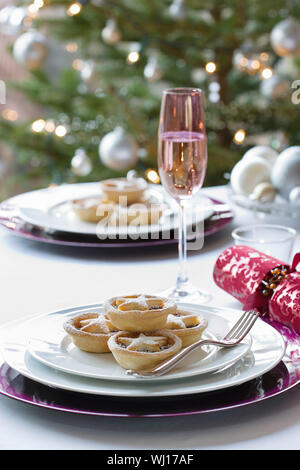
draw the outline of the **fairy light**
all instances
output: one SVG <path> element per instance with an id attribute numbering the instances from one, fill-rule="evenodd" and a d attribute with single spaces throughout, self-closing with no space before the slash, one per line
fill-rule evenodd
<path id="1" fill-rule="evenodd" d="M 260 59 L 265 62 L 266 61 L 269 59 L 269 54 L 265 52 L 262 52 L 260 55 Z"/>
<path id="2" fill-rule="evenodd" d="M 2 118 L 8 121 L 16 121 L 18 118 L 18 112 L 16 110 L 10 109 L 4 109 L 2 113 Z"/>
<path id="3" fill-rule="evenodd" d="M 31 18 L 35 18 L 37 16 L 39 9 L 39 7 L 34 3 L 30 4 L 27 8 L 27 13 Z"/>
<path id="4" fill-rule="evenodd" d="M 26 28 L 30 28 L 31 27 L 33 22 L 31 17 L 29 16 L 27 16 L 24 20 L 24 25 Z"/>
<path id="5" fill-rule="evenodd" d="M 249 60 L 248 59 L 247 57 L 241 57 L 240 62 L 240 66 L 243 67 L 247 67 L 248 65 Z"/>
<path id="6" fill-rule="evenodd" d="M 32 24 L 32 18 L 36 18 L 40 9 L 44 6 L 44 0 L 34 0 L 29 6 L 28 4 L 27 11 L 28 16 L 26 19 L 26 27 L 30 27 Z"/>
<path id="7" fill-rule="evenodd" d="M 210 101 L 214 103 L 217 103 L 220 99 L 220 94 L 217 92 L 210 92 L 208 96 Z"/>
<path id="8" fill-rule="evenodd" d="M 273 73 L 272 69 L 269 67 L 267 67 L 263 69 L 261 73 L 261 77 L 264 79 L 268 79 L 272 77 Z"/>
<path id="9" fill-rule="evenodd" d="M 55 122 L 52 120 L 47 120 L 45 126 L 45 131 L 48 133 L 53 133 L 55 130 Z"/>
<path id="10" fill-rule="evenodd" d="M 33 2 L 35 6 L 39 9 L 41 9 L 44 5 L 44 0 L 34 0 L 34 2 Z"/>
<path id="11" fill-rule="evenodd" d="M 45 128 L 46 123 L 45 120 L 41 119 L 37 119 L 39 120 L 34 121 L 31 126 L 32 131 L 36 133 L 42 132 Z"/>
<path id="12" fill-rule="evenodd" d="M 246 137 L 246 133 L 244 129 L 240 129 L 235 132 L 234 137 L 233 139 L 235 143 L 239 145 L 243 143 Z"/>
<path id="13" fill-rule="evenodd" d="M 64 137 L 67 133 L 67 128 L 63 125 L 58 125 L 55 130 L 55 135 L 60 138 Z"/>
<path id="14" fill-rule="evenodd" d="M 207 72 L 211 74 L 215 72 L 216 70 L 216 64 L 213 62 L 208 62 L 205 66 L 206 73 Z"/>
<path id="15" fill-rule="evenodd" d="M 132 51 L 128 54 L 127 59 L 127 61 L 129 64 L 133 64 L 137 62 L 138 62 L 139 58 L 140 60 L 140 55 L 138 51 Z"/>
<path id="16" fill-rule="evenodd" d="M 145 172 L 147 180 L 154 184 L 156 184 L 160 183 L 160 178 L 158 172 L 154 169 L 149 169 Z"/>
<path id="17" fill-rule="evenodd" d="M 260 61 L 256 59 L 254 59 L 251 63 L 251 68 L 256 71 L 260 69 L 261 65 Z"/>
<path id="18" fill-rule="evenodd" d="M 78 46 L 76 42 L 71 42 L 67 44 L 66 43 L 65 48 L 66 50 L 71 53 L 74 53 L 78 50 Z"/>
<path id="19" fill-rule="evenodd" d="M 76 70 L 80 71 L 83 70 L 84 66 L 85 66 L 85 62 L 83 60 L 79 59 L 75 59 L 72 63 L 72 67 Z"/>
<path id="20" fill-rule="evenodd" d="M 262 74 L 263 70 L 266 68 L 270 69 L 269 64 L 270 55 L 266 52 L 256 53 L 249 51 L 245 53 L 240 51 L 235 54 L 235 63 L 238 70 L 248 73 L 249 75 L 253 75 L 258 73 Z M 266 77 L 268 77 L 270 73 L 269 70 L 266 73 Z M 264 79 L 264 74 L 260 76 Z"/>
<path id="21" fill-rule="evenodd" d="M 82 6 L 79 2 L 74 2 L 76 3 L 71 4 L 67 10 L 67 14 L 70 16 L 74 16 L 79 14 L 81 12 Z"/>

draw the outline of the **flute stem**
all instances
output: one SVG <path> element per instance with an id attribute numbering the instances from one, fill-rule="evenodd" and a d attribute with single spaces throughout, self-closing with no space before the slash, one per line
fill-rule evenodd
<path id="1" fill-rule="evenodd" d="M 187 266 L 187 242 L 186 219 L 186 210 L 184 201 L 179 201 L 179 237 L 178 244 L 179 266 L 179 270 L 176 285 L 178 290 L 180 290 L 184 284 L 188 283 Z"/>

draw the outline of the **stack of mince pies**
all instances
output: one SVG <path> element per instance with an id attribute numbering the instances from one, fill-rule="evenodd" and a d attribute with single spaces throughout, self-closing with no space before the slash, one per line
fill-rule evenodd
<path id="1" fill-rule="evenodd" d="M 157 224 L 163 213 L 164 207 L 154 196 L 147 194 L 148 183 L 142 178 L 135 178 L 131 179 L 123 178 L 113 178 L 100 182 L 99 195 L 78 199 L 71 200 L 71 206 L 74 213 L 83 221 L 93 223 L 104 222 L 108 225 L 120 226 L 129 225 L 150 225 Z"/>
<path id="2" fill-rule="evenodd" d="M 84 313 L 69 319 L 64 323 L 64 329 L 71 337 L 75 345 L 83 351 L 95 353 L 104 353 L 111 352 L 118 363 L 124 368 L 138 371 L 152 368 L 178 352 L 183 348 L 199 340 L 207 326 L 207 320 L 190 311 L 180 309 L 171 299 L 150 295 L 132 295 L 111 298 L 104 303 L 104 313 Z"/>

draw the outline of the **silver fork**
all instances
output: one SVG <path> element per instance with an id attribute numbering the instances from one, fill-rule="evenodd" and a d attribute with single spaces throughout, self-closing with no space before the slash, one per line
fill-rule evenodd
<path id="1" fill-rule="evenodd" d="M 259 312 L 256 310 L 251 310 L 243 313 L 242 315 L 227 334 L 220 340 L 210 340 L 208 339 L 200 340 L 185 348 L 167 360 L 150 370 L 144 371 L 127 370 L 126 374 L 135 376 L 136 377 L 157 377 L 166 373 L 195 350 L 205 345 L 212 345 L 226 348 L 233 347 L 238 344 L 244 339 L 251 329 L 259 316 Z"/>

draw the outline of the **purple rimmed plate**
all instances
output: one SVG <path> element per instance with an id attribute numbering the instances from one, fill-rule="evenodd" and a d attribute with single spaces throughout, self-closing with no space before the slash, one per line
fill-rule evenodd
<path id="1" fill-rule="evenodd" d="M 25 377 L 1 360 L 0 365 L 0 394 L 25 403 L 48 409 L 79 414 L 115 417 L 170 417 L 200 414 L 225 410 L 248 405 L 259 402 L 286 392 L 300 383 L 300 336 L 293 330 L 276 322 L 268 322 L 283 336 L 286 343 L 286 350 L 282 361 L 269 371 L 264 374 L 237 386 L 205 393 L 188 395 L 188 401 L 186 396 L 172 396 L 155 398 L 128 398 L 92 395 L 83 393 L 72 392 L 47 386 Z"/>
<path id="2" fill-rule="evenodd" d="M 150 247 L 177 244 L 178 240 L 174 236 L 174 231 L 171 231 L 169 240 L 160 238 L 156 239 L 142 239 L 138 240 L 118 239 L 111 241 L 99 240 L 96 236 L 84 234 L 70 233 L 59 231 L 50 231 L 41 226 L 33 225 L 23 220 L 12 210 L 4 209 L 2 217 L 0 214 L 0 225 L 14 235 L 33 241 L 57 245 L 96 248 Z M 234 215 L 231 209 L 224 206 L 222 201 L 209 198 L 216 207 L 214 213 L 204 221 L 204 236 L 208 236 L 220 231 L 233 221 Z M 220 205 L 220 211 L 216 210 Z"/>

